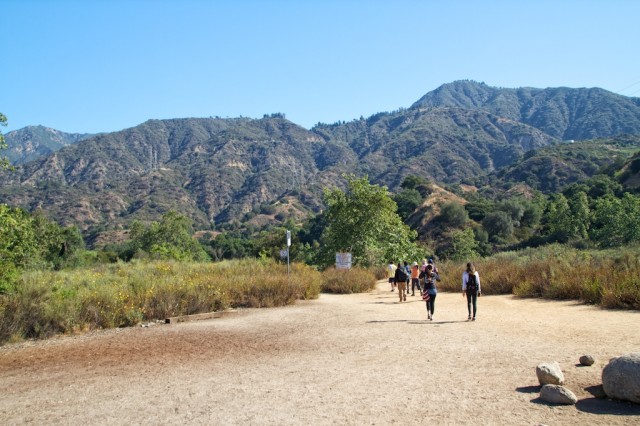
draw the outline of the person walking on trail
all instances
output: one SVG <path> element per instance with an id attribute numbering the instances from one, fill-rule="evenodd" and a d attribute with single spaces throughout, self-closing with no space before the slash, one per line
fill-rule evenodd
<path id="1" fill-rule="evenodd" d="M 479 273 L 477 272 L 473 263 L 469 262 L 466 269 L 463 273 L 462 278 L 462 292 L 463 298 L 465 295 L 467 299 L 468 315 L 468 320 L 474 321 L 476 320 L 477 306 L 477 299 L 481 294 L 481 290 Z"/>
<path id="2" fill-rule="evenodd" d="M 411 268 L 408 262 L 404 260 L 403 265 L 404 263 L 404 269 L 406 276 L 406 280 L 405 294 L 408 295 L 408 292 L 410 287 L 411 281 Z"/>
<path id="3" fill-rule="evenodd" d="M 395 275 L 396 267 L 393 261 L 390 261 L 389 266 L 388 264 L 387 271 L 388 281 L 391 286 L 392 293 L 395 289 L 395 283 L 396 283 L 395 279 Z"/>
<path id="4" fill-rule="evenodd" d="M 437 267 L 434 262 L 434 259 L 430 257 L 427 264 L 431 264 L 433 268 L 433 272 L 437 274 L 439 274 L 439 271 Z"/>
<path id="5" fill-rule="evenodd" d="M 433 317 L 435 309 L 435 300 L 437 293 L 436 281 L 441 281 L 440 277 L 437 273 L 433 271 L 433 265 L 428 263 L 426 270 L 423 275 L 424 275 L 423 300 L 427 301 L 426 302 L 426 307 L 428 315 L 428 320 L 433 320 Z"/>
<path id="6" fill-rule="evenodd" d="M 399 262 L 397 267 L 395 271 L 395 279 L 396 285 L 398 289 L 399 299 L 400 302 L 406 301 L 406 281 L 408 277 L 404 268 L 402 265 L 402 262 Z"/>
<path id="7" fill-rule="evenodd" d="M 421 272 L 417 262 L 413 262 L 411 270 L 411 284 L 412 296 L 415 296 L 415 288 L 417 287 L 419 291 L 419 294 L 422 295 L 422 288 L 420 285 L 420 279 L 419 277 Z"/>

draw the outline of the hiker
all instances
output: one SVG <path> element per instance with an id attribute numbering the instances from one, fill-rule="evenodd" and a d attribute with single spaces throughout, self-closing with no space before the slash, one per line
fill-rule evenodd
<path id="1" fill-rule="evenodd" d="M 426 270 L 423 274 L 424 278 L 423 298 L 426 302 L 426 307 L 428 314 L 428 319 L 433 321 L 433 316 L 435 308 L 435 299 L 437 295 L 436 281 L 441 281 L 440 277 L 437 273 L 433 271 L 433 264 L 427 264 Z"/>
<path id="2" fill-rule="evenodd" d="M 397 267 L 395 271 L 395 282 L 398 289 L 399 299 L 400 302 L 406 301 L 406 285 L 407 275 L 405 270 L 403 266 L 402 267 L 402 262 L 399 262 Z"/>
<path id="3" fill-rule="evenodd" d="M 406 276 L 406 284 L 405 291 L 408 296 L 408 293 L 411 281 L 411 267 L 410 267 L 408 262 L 406 261 L 404 261 L 404 269 Z"/>
<path id="4" fill-rule="evenodd" d="M 422 264 L 420 267 L 420 274 L 419 276 L 421 285 L 423 290 L 424 290 L 424 275 L 426 271 L 427 265 L 427 259 L 425 258 L 426 259 L 422 259 Z"/>
<path id="5" fill-rule="evenodd" d="M 417 262 L 413 262 L 411 270 L 411 284 L 412 296 L 415 296 L 415 288 L 417 287 L 419 291 L 419 294 L 422 295 L 422 288 L 420 285 L 420 280 L 419 276 L 421 272 Z"/>
<path id="6" fill-rule="evenodd" d="M 395 289 L 395 275 L 396 267 L 393 261 L 390 261 L 389 266 L 388 264 L 387 271 L 388 281 L 391 286 L 392 293 Z"/>
<path id="7" fill-rule="evenodd" d="M 433 268 L 433 272 L 437 274 L 439 274 L 439 271 L 437 267 L 434 262 L 434 259 L 430 257 L 427 264 L 431 264 Z"/>
<path id="8" fill-rule="evenodd" d="M 468 262 L 467 267 L 462 276 L 462 292 L 463 298 L 465 295 L 467 299 L 468 315 L 468 320 L 474 321 L 476 320 L 477 306 L 477 299 L 481 294 L 481 290 L 479 273 L 477 272 L 472 262 Z"/>

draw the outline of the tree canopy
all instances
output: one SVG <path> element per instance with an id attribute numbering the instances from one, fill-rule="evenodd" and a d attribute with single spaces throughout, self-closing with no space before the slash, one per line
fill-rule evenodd
<path id="1" fill-rule="evenodd" d="M 9 161 L 6 157 L 0 157 L 0 170 L 7 169 L 11 167 Z M 0 151 L 7 148 L 8 147 L 5 141 L 4 135 L 0 131 Z M 1 113 L 0 114 L 0 126 L 6 126 L 7 124 L 7 119 L 5 115 Z"/>
<path id="2" fill-rule="evenodd" d="M 398 260 L 416 257 L 417 248 L 413 242 L 418 234 L 405 224 L 397 213 L 397 205 L 390 196 L 386 188 L 370 184 L 367 177 L 357 178 L 352 175 L 347 175 L 347 191 L 339 189 L 325 190 L 324 198 L 327 208 L 325 213 L 327 224 L 322 236 L 323 267 L 332 264 L 336 252 L 351 252 L 354 265 L 367 266 L 381 264 L 393 259 Z"/>

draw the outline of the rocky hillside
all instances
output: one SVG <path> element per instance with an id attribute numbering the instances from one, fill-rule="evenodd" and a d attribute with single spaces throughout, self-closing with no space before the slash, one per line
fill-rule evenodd
<path id="1" fill-rule="evenodd" d="M 490 87 L 484 84 L 471 81 L 457 81 L 442 86 L 424 96 L 412 105 L 412 109 L 439 107 L 457 107 L 472 110 L 484 110 L 499 116 L 535 127 L 552 137 L 563 140 L 582 140 L 613 136 L 621 134 L 640 134 L 640 99 L 615 94 L 599 88 L 582 88 L 576 89 L 563 87 L 542 89 L 530 88 L 520 88 L 514 89 Z"/>
<path id="2" fill-rule="evenodd" d="M 623 98 L 594 89 L 497 89 L 473 82 L 455 82 L 428 94 L 410 108 L 376 115 L 347 123 L 319 124 L 309 131 L 285 119 L 281 113 L 261 118 L 151 120 L 135 127 L 117 132 L 97 135 L 61 149 L 50 155 L 18 166 L 15 171 L 3 171 L 0 182 L 0 202 L 32 210 L 41 209 L 62 224 L 75 224 L 86 230 L 120 229 L 134 219 L 155 220 L 172 208 L 191 217 L 199 229 L 210 229 L 213 224 L 250 221 L 257 226 L 291 217 L 297 220 L 321 208 L 322 188 L 343 185 L 342 173 L 367 174 L 371 181 L 396 190 L 407 175 L 417 175 L 434 182 L 455 183 L 475 181 L 489 173 L 511 182 L 525 182 L 540 189 L 554 188 L 555 182 L 579 174 L 568 171 L 576 164 L 554 157 L 545 147 L 560 146 L 560 141 L 586 123 L 599 123 L 582 131 L 606 138 L 619 131 L 640 134 L 640 111 L 636 111 L 637 99 Z M 592 158 L 592 154 L 566 151 L 566 156 L 589 155 L 576 169 L 587 176 L 606 163 Z M 546 183 L 547 176 L 555 176 L 553 182 Z M 554 119 L 561 109 L 563 119 Z M 595 147 L 608 143 L 593 141 Z"/>
<path id="3" fill-rule="evenodd" d="M 0 151 L 0 155 L 7 157 L 12 164 L 16 165 L 21 164 L 49 155 L 65 146 L 75 144 L 94 135 L 88 134 L 66 133 L 61 131 L 42 126 L 31 126 L 10 132 L 5 135 L 5 141 L 9 147 L 5 150 Z"/>
<path id="4" fill-rule="evenodd" d="M 640 136 L 623 135 L 616 137 L 584 141 L 567 142 L 528 152 L 523 158 L 511 165 L 495 173 L 496 181 L 509 184 L 524 183 L 534 189 L 547 193 L 560 191 L 566 186 L 590 177 L 611 167 L 615 170 L 625 167 L 631 156 L 640 150 Z M 632 177 L 634 168 L 633 163 L 627 166 L 628 176 Z"/>

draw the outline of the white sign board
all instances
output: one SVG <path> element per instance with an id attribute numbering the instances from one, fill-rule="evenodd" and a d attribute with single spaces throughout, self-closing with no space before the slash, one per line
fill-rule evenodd
<path id="1" fill-rule="evenodd" d="M 335 264 L 337 269 L 351 269 L 352 263 L 352 254 L 350 253 L 336 253 L 336 260 Z"/>

